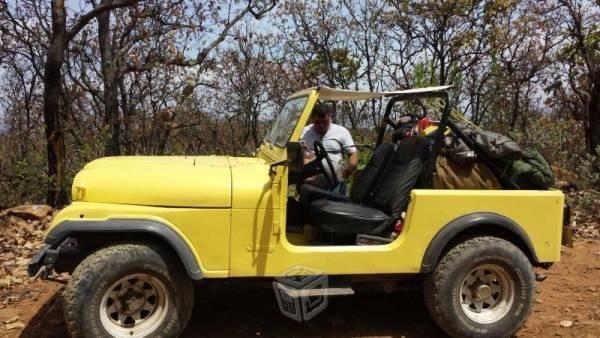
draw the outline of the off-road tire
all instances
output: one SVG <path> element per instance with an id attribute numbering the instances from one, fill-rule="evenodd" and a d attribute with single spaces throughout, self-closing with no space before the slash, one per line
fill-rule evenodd
<path id="1" fill-rule="evenodd" d="M 424 280 L 424 294 L 426 306 L 436 323 L 449 335 L 455 337 L 505 337 L 510 336 L 522 326 L 528 317 L 532 309 L 535 296 L 535 276 L 531 263 L 524 253 L 516 246 L 505 240 L 493 237 L 478 237 L 466 241 L 450 249 L 441 259 L 432 273 L 426 276 Z M 500 317 L 489 323 L 483 323 L 475 321 L 468 317 L 466 313 L 469 309 L 464 310 L 461 300 L 464 304 L 463 285 L 472 271 L 477 271 L 483 267 L 497 267 L 500 271 L 504 271 L 507 280 L 512 278 L 513 288 L 512 305 L 506 306 L 507 312 Z"/>
<path id="2" fill-rule="evenodd" d="M 63 297 L 63 305 L 66 326 L 72 337 L 112 337 L 100 320 L 101 303 L 112 284 L 131 274 L 140 274 L 156 278 L 164 287 L 165 300 L 170 304 L 166 308 L 164 317 L 157 328 L 146 337 L 177 337 L 184 329 L 189 319 L 193 306 L 193 284 L 176 255 L 170 251 L 158 245 L 151 243 L 137 244 L 132 243 L 112 245 L 96 251 L 83 260 L 74 271 L 66 287 Z"/>

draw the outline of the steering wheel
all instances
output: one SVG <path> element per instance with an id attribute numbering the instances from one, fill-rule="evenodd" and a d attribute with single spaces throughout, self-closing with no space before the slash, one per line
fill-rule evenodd
<path id="1" fill-rule="evenodd" d="M 313 147 L 317 163 L 323 169 L 322 172 L 326 181 L 328 185 L 332 188 L 336 187 L 339 183 L 335 169 L 332 162 L 327 153 L 321 141 L 315 140 L 313 146 Z M 325 168 L 323 164 L 324 159 L 329 169 L 329 171 Z"/>

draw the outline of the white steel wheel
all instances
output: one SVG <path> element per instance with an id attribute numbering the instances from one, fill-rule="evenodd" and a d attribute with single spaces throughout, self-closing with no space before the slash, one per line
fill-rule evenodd
<path id="1" fill-rule="evenodd" d="M 158 278 L 144 273 L 137 273 L 123 277 L 109 287 L 103 295 L 100 305 L 100 319 L 103 327 L 109 334 L 115 337 L 144 337 L 156 331 L 165 320 L 170 305 L 165 285 Z"/>
<path id="2" fill-rule="evenodd" d="M 77 338 L 147 337 L 152 338 L 175 337 L 181 335 L 191 314 L 194 298 L 193 284 L 180 260 L 175 253 L 159 244 L 150 243 L 124 243 L 116 244 L 97 250 L 86 257 L 75 269 L 63 293 L 63 306 L 65 321 L 70 337 Z"/>
<path id="3" fill-rule="evenodd" d="M 424 294 L 427 307 L 436 323 L 451 337 L 510 337 L 524 324 L 532 309 L 535 296 L 535 277 L 532 265 L 528 258 L 520 248 L 504 239 L 490 236 L 482 236 L 469 239 L 457 244 L 442 256 L 433 271 L 424 278 Z"/>
<path id="4" fill-rule="evenodd" d="M 495 264 L 486 264 L 473 268 L 470 272 L 466 274 L 461 284 L 460 295 L 460 304 L 463 311 L 467 317 L 475 322 L 482 324 L 488 324 L 493 323 L 503 318 L 510 310 L 514 301 L 516 289 L 513 280 L 504 268 Z"/>

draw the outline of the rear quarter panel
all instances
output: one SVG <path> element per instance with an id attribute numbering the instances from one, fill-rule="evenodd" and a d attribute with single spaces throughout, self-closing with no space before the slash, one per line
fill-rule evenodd
<path id="1" fill-rule="evenodd" d="M 559 261 L 562 231 L 562 219 L 564 199 L 564 195 L 559 191 L 501 190 L 414 190 L 411 197 L 411 208 L 403 236 L 407 237 L 406 241 L 414 241 L 422 243 L 416 250 L 415 256 L 422 258 L 429 242 L 443 226 L 462 216 L 478 212 L 485 212 L 499 214 L 511 220 L 520 226 L 528 236 L 540 262 L 552 262 Z"/>

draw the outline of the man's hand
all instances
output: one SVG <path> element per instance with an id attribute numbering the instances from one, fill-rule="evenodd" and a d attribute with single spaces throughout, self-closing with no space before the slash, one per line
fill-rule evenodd
<path id="1" fill-rule="evenodd" d="M 345 168 L 343 173 L 344 177 L 344 178 L 348 178 L 352 176 L 353 175 L 357 168 L 358 162 L 358 153 L 357 151 L 349 155 L 348 163 Z"/>
<path id="2" fill-rule="evenodd" d="M 350 178 L 354 173 L 356 169 L 356 168 L 349 165 L 344 169 L 343 176 L 345 178 Z"/>
<path id="3" fill-rule="evenodd" d="M 303 154 L 303 164 L 305 165 L 309 163 L 314 160 L 314 152 L 311 150 L 309 148 L 307 144 L 304 140 L 300 140 L 299 142 L 301 146 Z"/>

